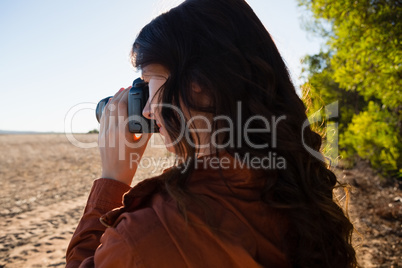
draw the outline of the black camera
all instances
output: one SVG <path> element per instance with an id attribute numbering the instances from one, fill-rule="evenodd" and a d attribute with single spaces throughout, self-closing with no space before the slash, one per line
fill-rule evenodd
<path id="1" fill-rule="evenodd" d="M 141 114 L 147 102 L 149 97 L 149 93 L 148 84 L 144 82 L 140 77 L 134 80 L 132 87 L 129 92 L 128 97 L 128 128 L 131 133 L 158 133 L 159 129 L 157 125 L 155 120 L 151 120 L 146 118 Z M 99 123 L 104 109 L 106 105 L 111 97 L 108 97 L 101 100 L 98 104 L 96 108 L 96 117 Z"/>

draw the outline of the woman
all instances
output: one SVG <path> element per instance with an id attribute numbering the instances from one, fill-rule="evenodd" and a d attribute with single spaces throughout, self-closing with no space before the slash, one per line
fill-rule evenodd
<path id="1" fill-rule="evenodd" d="M 143 112 L 145 117 L 156 120 L 165 139 L 167 149 L 178 156 L 176 164 L 161 175 L 144 181 L 130 189 L 136 167 L 128 163 L 132 154 L 142 155 L 150 136 L 144 133 L 138 141 L 128 133 L 125 124 L 109 118 L 127 117 L 127 89 L 119 91 L 105 110 L 101 122 L 100 141 L 105 141 L 105 146 L 101 146 L 102 178 L 95 180 L 84 214 L 70 243 L 67 254 L 67 267 L 339 267 L 356 267 L 355 251 L 351 245 L 352 225 L 341 209 L 333 200 L 333 190 L 337 183 L 336 178 L 323 161 L 310 154 L 306 147 L 319 151 L 322 137 L 302 125 L 306 122 L 305 107 L 296 94 L 285 65 L 268 32 L 244 0 L 187 0 L 179 6 L 156 18 L 142 29 L 133 46 L 132 53 L 133 64 L 142 71 L 143 79 L 149 84 L 150 98 Z M 110 141 L 120 145 L 122 140 L 128 141 L 125 147 L 112 148 Z"/>

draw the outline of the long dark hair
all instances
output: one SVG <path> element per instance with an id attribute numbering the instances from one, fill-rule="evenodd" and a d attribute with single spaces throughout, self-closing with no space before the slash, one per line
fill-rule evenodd
<path id="1" fill-rule="evenodd" d="M 269 34 L 253 11 L 244 0 L 188 0 L 177 7 L 159 16 L 143 28 L 135 41 L 132 51 L 132 61 L 136 67 L 140 68 L 153 63 L 161 64 L 169 70 L 170 76 L 162 88 L 159 102 L 173 104 L 181 109 L 180 100 L 185 107 L 196 111 L 208 113 L 214 116 L 223 115 L 233 119 L 235 130 L 239 125 L 244 126 L 246 120 L 255 115 L 261 115 L 270 120 L 283 116 L 287 118 L 276 125 L 276 133 L 249 133 L 248 137 L 252 144 L 270 144 L 269 148 L 258 149 L 244 141 L 244 137 L 236 132 L 230 138 L 227 132 L 220 133 L 219 140 L 223 145 L 231 138 L 242 141 L 241 146 L 237 144 L 224 148 L 230 154 L 249 155 L 259 157 L 263 157 L 272 152 L 286 159 L 286 169 L 267 169 L 265 188 L 261 190 L 261 199 L 271 206 L 286 213 L 291 224 L 288 238 L 290 242 L 286 252 L 294 267 L 356 267 L 356 257 L 351 241 L 353 226 L 333 199 L 333 190 L 337 183 L 337 179 L 324 162 L 311 155 L 305 148 L 304 144 L 319 151 L 321 144 L 321 137 L 309 128 L 302 129 L 307 119 L 305 106 L 297 95 L 286 66 Z M 170 169 L 165 181 L 167 191 L 184 210 L 191 195 L 185 188 L 194 166 L 189 164 L 189 169 L 183 173 L 176 169 Z M 183 122 L 172 109 L 162 108 L 160 111 L 166 131 L 173 142 L 179 135 Z M 176 154 L 185 156 L 186 161 L 194 161 L 197 150 L 184 138 L 175 147 Z M 193 82 L 198 84 L 202 90 L 212 100 L 209 106 L 200 107 L 190 93 Z M 264 121 L 253 120 L 249 127 L 260 129 L 265 128 Z M 221 121 L 214 121 L 212 131 L 227 126 Z M 239 101 L 241 105 L 242 120 L 236 119 Z M 273 139 L 277 143 L 272 146 Z"/>

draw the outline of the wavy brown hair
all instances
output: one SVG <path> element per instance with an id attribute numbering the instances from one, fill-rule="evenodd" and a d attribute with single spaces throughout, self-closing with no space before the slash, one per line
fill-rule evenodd
<path id="1" fill-rule="evenodd" d="M 319 151 L 322 138 L 308 127 L 303 130 L 303 125 L 307 119 L 305 106 L 297 95 L 286 66 L 269 34 L 253 11 L 244 0 L 188 0 L 177 7 L 157 17 L 142 29 L 135 41 L 132 51 L 132 62 L 138 69 L 155 62 L 164 66 L 170 71 L 170 76 L 162 88 L 158 102 L 172 104 L 182 109 L 180 99 L 185 107 L 196 111 L 208 113 L 214 116 L 223 115 L 233 119 L 235 130 L 239 125 L 244 126 L 246 120 L 255 115 L 261 115 L 269 120 L 283 116 L 287 118 L 276 125 L 276 137 L 271 137 L 274 133 L 249 133 L 248 139 L 254 144 L 270 144 L 273 138 L 276 140 L 276 146 L 260 149 L 245 142 L 243 135 L 237 137 L 238 133 L 232 133 L 234 140 L 242 139 L 241 146 L 228 146 L 224 149 L 230 154 L 249 155 L 262 158 L 272 151 L 286 160 L 286 169 L 267 169 L 265 188 L 261 190 L 261 200 L 286 213 L 291 223 L 287 239 L 288 243 L 287 254 L 294 267 L 357 267 L 355 253 L 351 241 L 353 226 L 339 206 L 334 201 L 333 191 L 337 184 L 337 179 L 324 162 L 311 155 L 305 148 L 304 144 Z M 166 189 L 184 210 L 186 203 L 192 196 L 186 189 L 187 182 L 194 169 L 190 168 L 184 173 L 174 168 L 167 173 L 165 182 Z M 183 122 L 173 110 L 163 107 L 160 111 L 166 131 L 173 142 L 179 135 Z M 184 138 L 175 147 L 176 154 L 184 156 L 187 160 L 194 161 L 197 150 Z M 190 94 L 192 83 L 196 83 L 211 100 L 210 106 L 200 107 Z M 225 144 L 231 138 L 227 132 L 221 132 L 219 136 L 220 144 Z M 263 121 L 253 120 L 250 127 L 261 129 L 265 127 Z M 228 126 L 221 121 L 214 121 L 212 131 Z M 237 121 L 237 103 L 241 101 L 242 119 Z"/>

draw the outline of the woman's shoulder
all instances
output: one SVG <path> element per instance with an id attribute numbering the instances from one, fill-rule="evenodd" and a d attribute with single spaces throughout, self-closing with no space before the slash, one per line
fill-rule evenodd
<path id="1" fill-rule="evenodd" d="M 150 266 L 164 266 L 163 260 L 168 260 L 170 266 L 175 261 L 175 267 L 188 266 L 187 263 L 209 263 L 214 266 L 218 263 L 225 267 L 257 267 L 258 253 L 263 247 L 268 259 L 262 262 L 279 267 L 283 267 L 284 257 L 278 247 L 276 229 L 283 225 L 280 219 L 276 217 L 271 213 L 267 213 L 254 196 L 249 194 L 255 187 L 236 186 L 227 188 L 218 183 L 212 183 L 211 178 L 197 180 L 191 188 L 194 194 L 192 201 L 186 208 L 185 216 L 171 197 L 159 187 L 159 182 L 154 180 L 145 181 L 131 190 L 124 198 L 125 206 L 112 212 L 106 218 L 112 219 L 113 232 L 117 232 L 120 237 L 125 240 L 126 245 Z M 148 264 L 149 260 L 153 264 Z"/>
<path id="2" fill-rule="evenodd" d="M 135 255 L 140 257 L 145 267 L 162 267 L 166 265 L 166 261 L 169 260 L 169 265 L 173 265 L 175 267 L 186 267 L 183 259 L 169 231 L 163 223 L 155 210 L 150 206 L 149 206 L 126 212 L 121 214 L 117 221 L 117 224 L 112 228 L 125 240 L 125 244 L 129 247 L 132 252 L 136 252 Z"/>
<path id="3" fill-rule="evenodd" d="M 120 216 L 118 224 L 114 228 L 125 241 L 135 255 L 142 259 L 139 261 L 144 264 L 144 267 L 164 267 L 168 265 L 170 267 L 206 267 L 210 266 L 225 267 L 261 267 L 254 258 L 253 249 L 242 246 L 240 239 L 230 241 L 212 230 L 204 223 L 194 222 L 194 211 L 188 211 L 188 216 L 191 218 L 187 221 L 177 208 L 175 209 L 172 203 L 160 197 L 149 206 L 138 209 L 134 211 L 124 213 Z M 164 207 L 159 206 L 158 201 L 163 203 Z"/>

